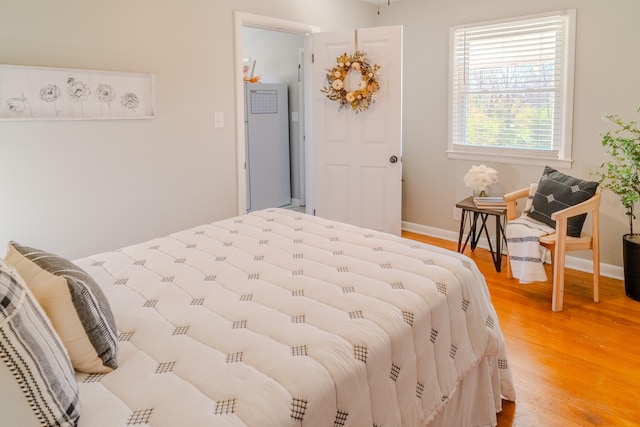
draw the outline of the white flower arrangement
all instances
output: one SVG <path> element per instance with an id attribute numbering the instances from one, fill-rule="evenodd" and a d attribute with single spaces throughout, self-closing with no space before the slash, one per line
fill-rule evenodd
<path id="1" fill-rule="evenodd" d="M 464 177 L 463 179 L 466 186 L 471 188 L 475 191 L 483 193 L 492 185 L 498 182 L 498 174 L 496 170 L 483 164 L 476 166 L 472 166 Z"/>

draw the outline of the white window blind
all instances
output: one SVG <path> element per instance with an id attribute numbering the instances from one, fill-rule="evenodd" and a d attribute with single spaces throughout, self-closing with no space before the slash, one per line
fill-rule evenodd
<path id="1" fill-rule="evenodd" d="M 527 152 L 538 157 L 558 157 L 560 151 L 565 151 L 566 139 L 567 113 L 573 110 L 567 107 L 568 82 L 567 73 L 574 65 L 568 63 L 568 49 L 573 49 L 573 40 L 568 44 L 569 14 L 555 14 L 550 16 L 537 17 L 489 24 L 465 26 L 452 29 L 452 68 L 450 78 L 451 97 L 450 114 L 450 149 L 468 150 L 474 147 L 492 147 L 504 151 L 505 148 Z"/>

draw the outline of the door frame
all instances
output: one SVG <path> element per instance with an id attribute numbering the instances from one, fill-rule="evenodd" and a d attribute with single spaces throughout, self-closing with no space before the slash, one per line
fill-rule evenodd
<path id="1" fill-rule="evenodd" d="M 307 83 L 305 73 L 306 68 L 305 61 L 305 48 L 298 48 L 298 64 L 299 70 L 298 83 L 299 97 L 298 101 L 299 105 L 299 110 L 303 126 L 299 126 L 299 133 L 298 138 L 300 142 L 299 153 L 299 171 L 300 179 L 299 183 L 300 189 L 300 197 L 299 201 L 301 206 L 306 206 L 306 142 L 305 137 L 306 135 L 305 128 L 308 117 L 307 115 L 307 106 L 304 104 L 307 97 L 305 93 L 305 86 Z"/>
<path id="2" fill-rule="evenodd" d="M 245 156 L 244 101 L 244 94 L 242 66 L 243 54 L 243 36 L 242 31 L 243 27 L 250 27 L 301 35 L 304 35 L 320 31 L 320 27 L 276 18 L 236 11 L 234 11 L 234 20 L 235 77 L 234 75 L 236 109 L 235 113 L 237 178 L 237 199 L 239 215 L 246 213 L 247 206 L 246 201 L 247 190 Z M 304 115 L 304 126 L 307 127 L 310 120 L 309 113 L 310 109 L 310 98 L 305 96 Z M 307 154 L 307 140 L 302 140 Z M 309 207 L 309 194 L 306 194 L 306 202 Z M 309 176 L 307 176 L 307 186 L 309 181 Z"/>

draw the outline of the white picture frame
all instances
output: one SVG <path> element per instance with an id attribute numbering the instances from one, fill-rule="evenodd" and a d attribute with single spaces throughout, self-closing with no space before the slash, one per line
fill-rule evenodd
<path id="1" fill-rule="evenodd" d="M 0 64 L 0 120 L 50 120 L 143 119 L 156 118 L 155 87 L 155 79 L 153 74 L 41 67 Z"/>

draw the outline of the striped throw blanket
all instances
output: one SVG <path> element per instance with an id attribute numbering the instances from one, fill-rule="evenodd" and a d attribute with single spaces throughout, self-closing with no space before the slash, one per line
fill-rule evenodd
<path id="1" fill-rule="evenodd" d="M 546 281 L 547 277 L 543 264 L 547 249 L 539 245 L 540 237 L 549 234 L 554 233 L 555 229 L 543 223 L 528 217 L 526 213 L 509 223 L 506 229 L 506 237 L 508 250 L 512 273 L 515 278 L 519 279 L 520 283 L 530 283 L 536 281 Z"/>

